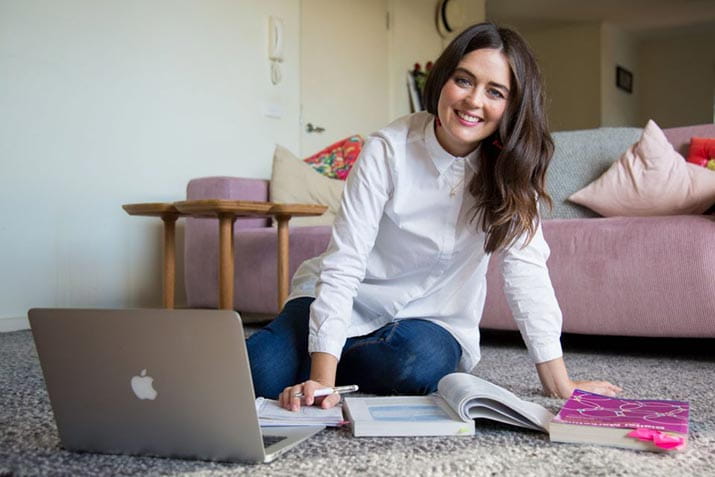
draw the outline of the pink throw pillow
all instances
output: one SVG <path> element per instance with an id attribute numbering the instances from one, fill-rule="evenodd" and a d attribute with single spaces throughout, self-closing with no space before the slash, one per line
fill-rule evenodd
<path id="1" fill-rule="evenodd" d="M 690 143 L 687 161 L 704 167 L 707 167 L 712 170 L 715 169 L 715 138 L 708 138 L 692 137 Z"/>
<path id="2" fill-rule="evenodd" d="M 568 200 L 589 208 L 603 216 L 638 216 L 700 214 L 706 211 L 715 201 L 715 172 L 686 162 L 684 158 L 674 150 L 662 131 L 651 119 L 646 126 L 640 140 L 634 144 L 600 177 L 584 188 L 571 195 Z"/>

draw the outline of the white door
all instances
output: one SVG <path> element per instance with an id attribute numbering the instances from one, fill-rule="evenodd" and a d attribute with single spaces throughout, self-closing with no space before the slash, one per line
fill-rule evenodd
<path id="1" fill-rule="evenodd" d="M 301 0 L 301 59 L 300 63 L 301 99 L 301 156 L 307 157 L 336 141 L 354 134 L 366 135 L 385 126 L 388 122 L 389 106 L 387 0 Z M 308 133 L 309 124 L 314 129 Z"/>

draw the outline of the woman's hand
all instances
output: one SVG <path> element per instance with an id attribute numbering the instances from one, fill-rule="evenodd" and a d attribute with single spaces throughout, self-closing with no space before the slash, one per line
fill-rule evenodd
<path id="1" fill-rule="evenodd" d="M 293 411 L 299 411 L 302 402 L 308 406 L 315 404 L 325 409 L 333 407 L 339 403 L 341 398 L 339 394 L 333 394 L 326 396 L 318 397 L 314 397 L 315 390 L 333 386 L 332 384 L 328 385 L 313 380 L 309 380 L 292 386 L 286 387 L 279 397 L 279 403 L 281 407 Z M 296 396 L 299 393 L 303 393 L 303 398 Z"/>
<path id="2" fill-rule="evenodd" d="M 586 391 L 613 397 L 623 390 L 622 388 L 606 381 L 571 381 L 572 387 L 572 391 L 577 388 Z M 569 396 L 560 396 L 566 398 L 570 397 L 570 393 Z"/>
<path id="3" fill-rule="evenodd" d="M 279 402 L 280 406 L 289 410 L 296 411 L 300 410 L 301 402 L 308 406 L 317 404 L 325 409 L 333 407 L 339 403 L 341 398 L 339 394 L 332 394 L 327 396 L 315 398 L 314 393 L 317 389 L 333 387 L 335 384 L 338 359 L 334 356 L 327 353 L 319 352 L 315 352 L 311 354 L 311 372 L 309 380 L 292 386 L 286 387 L 279 397 Z M 295 395 L 299 393 L 303 393 L 302 399 Z"/>
<path id="4" fill-rule="evenodd" d="M 562 358 L 558 358 L 550 361 L 539 363 L 536 366 L 539 377 L 542 383 L 545 395 L 558 398 L 567 399 L 570 397 L 574 389 L 578 388 L 586 391 L 613 397 L 623 389 L 606 381 L 574 381 L 569 378 L 564 362 Z"/>

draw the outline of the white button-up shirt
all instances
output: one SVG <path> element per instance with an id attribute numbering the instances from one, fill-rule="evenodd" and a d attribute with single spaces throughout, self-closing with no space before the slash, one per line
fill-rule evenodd
<path id="1" fill-rule="evenodd" d="M 465 158 L 453 157 L 441 147 L 435 136 L 433 115 L 423 112 L 401 118 L 369 137 L 348 178 L 328 248 L 324 254 L 304 262 L 293 277 L 290 298 L 316 296 L 310 311 L 309 352 L 328 352 L 339 358 L 347 337 L 367 334 L 393 321 L 410 318 L 429 320 L 449 331 L 463 348 L 459 370 L 470 371 L 479 361 L 479 325 L 486 297 L 486 274 L 490 255 L 484 252 L 485 235 L 472 220 L 474 200 L 466 189 L 476 166 L 477 150 Z M 562 356 L 560 341 L 561 316 L 546 266 L 549 250 L 539 226 L 535 236 L 524 248 L 525 236 L 503 253 L 504 290 L 511 309 L 532 358 L 537 363 Z"/>

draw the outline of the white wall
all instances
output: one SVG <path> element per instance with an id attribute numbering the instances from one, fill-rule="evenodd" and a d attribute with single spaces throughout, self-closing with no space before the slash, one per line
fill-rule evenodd
<path id="1" fill-rule="evenodd" d="M 409 97 L 406 81 L 407 72 L 413 69 L 413 65 L 417 62 L 424 68 L 428 61 L 435 61 L 442 50 L 442 40 L 436 28 L 435 18 L 436 2 L 432 0 L 390 0 L 388 4 L 390 19 L 390 27 L 388 39 L 389 51 L 388 71 L 390 86 L 389 96 L 390 100 L 389 117 L 394 119 L 411 113 Z"/>
<path id="2" fill-rule="evenodd" d="M 585 23 L 549 28 L 540 28 L 536 29 L 516 26 L 517 30 L 523 35 L 536 54 L 543 75 L 547 99 L 547 111 L 552 131 L 594 128 L 599 126 L 601 121 L 601 26 L 597 23 Z"/>
<path id="3" fill-rule="evenodd" d="M 638 44 L 640 73 L 643 78 L 640 100 L 640 119 L 643 124 L 649 119 L 654 119 L 659 126 L 665 128 L 714 122 L 715 68 L 715 42 L 712 31 L 695 31 L 691 33 L 685 32 L 665 37 L 646 38 Z"/>
<path id="4" fill-rule="evenodd" d="M 193 177 L 215 175 L 269 176 L 273 146 L 277 141 L 297 151 L 299 139 L 298 50 L 299 1 L 291 0 L 168 0 L 104 2 L 89 0 L 3 0 L 0 4 L 0 246 L 0 322 L 17 323 L 32 306 L 157 306 L 161 304 L 160 252 L 161 228 L 159 219 L 128 217 L 121 208 L 122 203 L 183 199 L 187 181 Z M 271 85 L 267 55 L 267 15 L 276 14 L 284 19 L 286 37 L 282 84 Z M 263 116 L 266 104 L 279 104 L 285 115 L 279 120 Z"/>
<path id="5" fill-rule="evenodd" d="M 120 206 L 125 203 L 184 199 L 186 182 L 194 177 L 222 175 L 269 178 L 275 142 L 297 151 L 300 143 L 299 34 L 300 2 L 295 0 L 170 0 L 97 2 L 90 0 L 1 0 L 0 5 L 0 259 L 0 331 L 25 326 L 27 309 L 40 306 L 115 307 L 159 306 L 161 302 L 161 223 L 158 219 L 127 216 Z M 437 0 L 390 0 L 390 115 L 396 117 L 410 112 L 404 74 L 417 61 L 435 60 L 448 41 L 438 36 L 435 21 Z M 285 50 L 281 84 L 272 86 L 267 55 L 268 15 L 279 15 L 285 22 Z M 465 2 L 465 24 L 484 21 L 485 0 Z M 177 305 L 185 304 L 181 252 L 177 268 Z M 268 106 L 275 106 L 284 113 L 278 120 L 264 115 Z M 183 228 L 179 221 L 176 248 L 182 250 Z"/>
<path id="6" fill-rule="evenodd" d="M 449 44 L 451 40 L 464 30 L 465 28 L 474 24 L 486 21 L 486 0 L 462 0 L 461 4 L 462 22 L 462 26 L 456 26 L 453 32 L 446 37 L 442 39 L 442 47 L 444 48 Z M 439 4 L 439 1 L 434 1 L 434 8 L 433 25 L 436 20 L 436 8 Z M 402 0 L 409 4 L 411 4 L 410 0 Z"/>
<path id="7" fill-rule="evenodd" d="M 406 84 L 406 75 L 408 71 L 413 69 L 413 65 L 417 62 L 424 68 L 428 61 L 435 61 L 452 38 L 443 39 L 439 34 L 436 25 L 436 17 L 438 2 L 434 0 L 390 0 L 388 6 L 390 13 L 389 53 L 390 97 L 390 118 L 394 119 L 410 113 L 410 105 L 408 92 Z M 485 21 L 485 0 L 469 0 L 464 3 L 464 27 L 477 23 Z"/>
<path id="8" fill-rule="evenodd" d="M 649 119 L 653 119 L 663 128 L 714 122 L 715 104 L 715 49 L 711 31 L 706 27 L 680 28 L 648 33 L 632 33 L 609 23 L 572 23 L 565 25 L 536 26 L 530 25 L 515 25 L 536 52 L 545 80 L 548 104 L 547 108 L 552 130 L 584 129 L 605 126 L 630 126 L 643 127 Z M 629 94 L 615 86 L 615 65 L 621 65 L 633 73 L 633 92 Z"/>
<path id="9" fill-rule="evenodd" d="M 639 96 L 644 78 L 639 71 L 638 62 L 637 41 L 633 35 L 614 25 L 605 22 L 601 27 L 601 126 L 629 126 L 642 127 L 646 124 L 641 122 L 639 112 Z M 616 87 L 616 66 L 621 66 L 632 73 L 634 79 L 633 92 L 629 93 Z"/>

